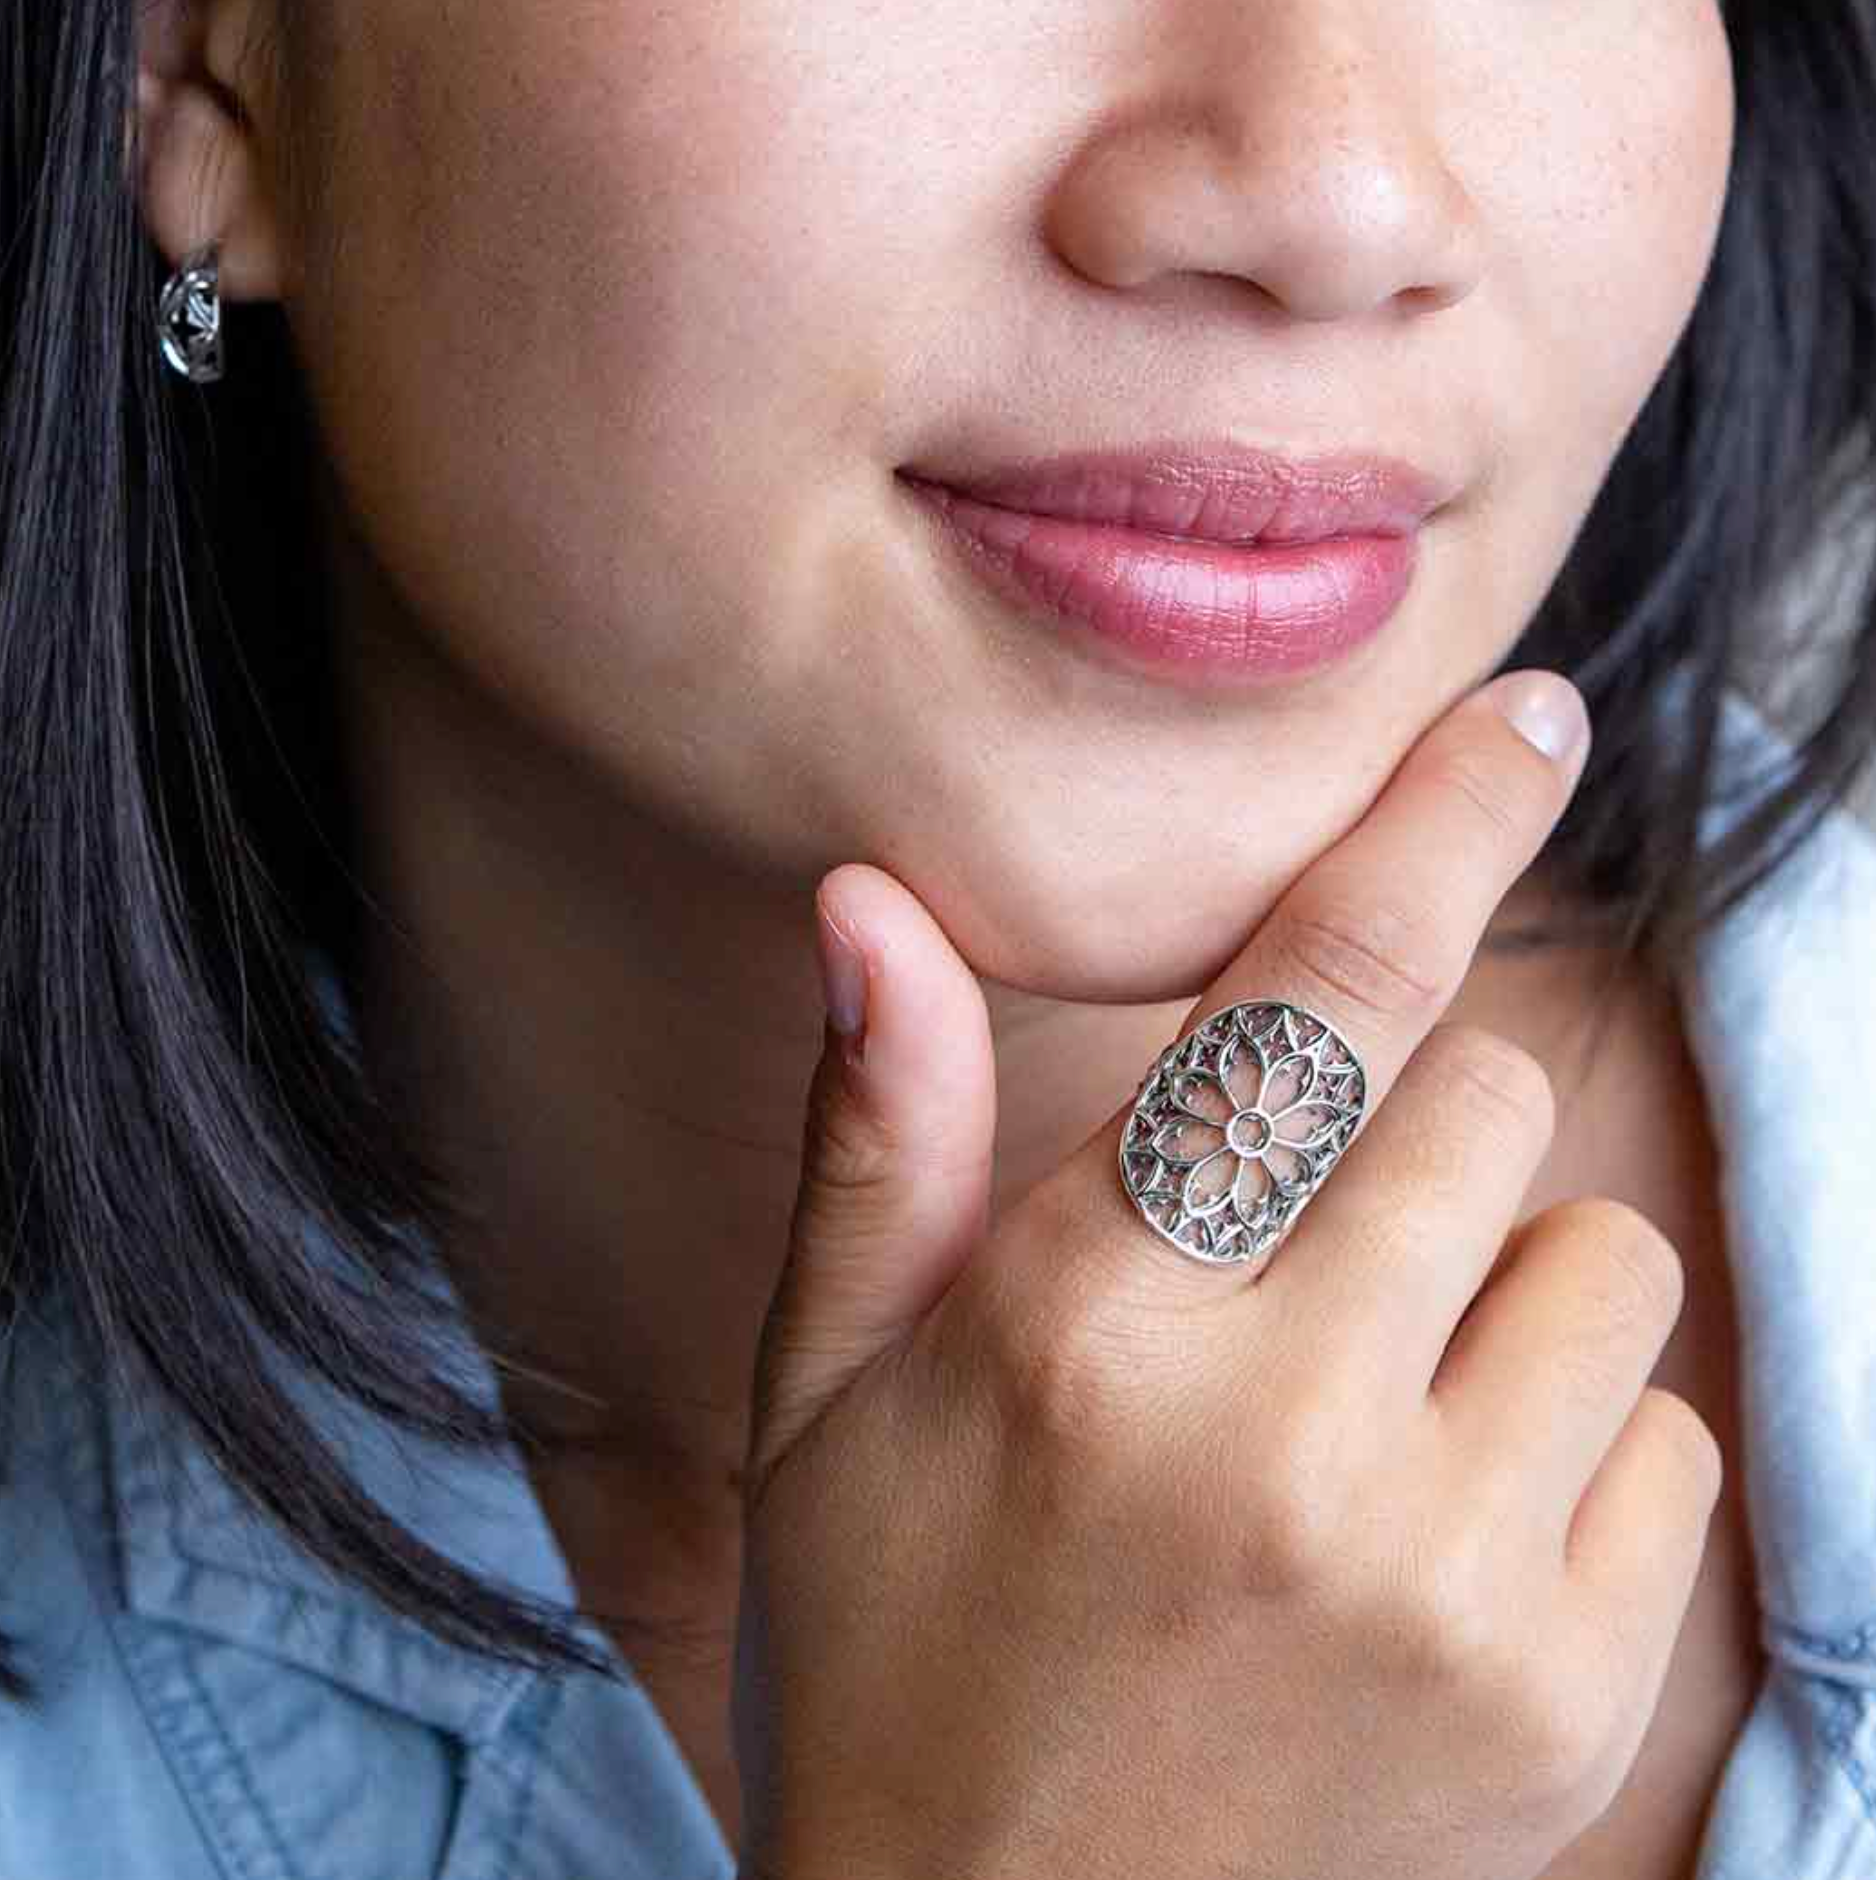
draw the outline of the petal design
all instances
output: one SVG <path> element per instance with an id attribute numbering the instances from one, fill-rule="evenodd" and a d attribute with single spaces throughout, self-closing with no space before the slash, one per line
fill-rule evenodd
<path id="1" fill-rule="evenodd" d="M 1237 1004 L 1211 1017 L 1160 1056 L 1142 1078 L 1121 1147 L 1122 1182 L 1148 1223 L 1176 1245 L 1213 1263 L 1247 1261 L 1260 1268 L 1356 1133 L 1367 1100 L 1363 1067 L 1327 1022 L 1275 1000 Z"/>
<path id="2" fill-rule="evenodd" d="M 1278 1142 L 1298 1147 L 1316 1147 L 1327 1141 L 1341 1122 L 1341 1112 L 1331 1104 L 1316 1101 L 1293 1104 L 1272 1119 L 1273 1132 Z"/>
<path id="3" fill-rule="evenodd" d="M 1240 1036 L 1234 1036 L 1225 1043 L 1220 1056 L 1219 1074 L 1234 1112 L 1258 1106 L 1265 1084 L 1265 1060 L 1257 1045 Z"/>
<path id="4" fill-rule="evenodd" d="M 1260 1206 L 1270 1198 L 1273 1186 L 1270 1175 L 1261 1156 L 1242 1159 L 1235 1186 L 1236 1205 L 1240 1215 L 1247 1219 L 1254 1218 Z"/>
<path id="5" fill-rule="evenodd" d="M 1197 1119 L 1215 1124 L 1221 1129 L 1228 1124 L 1237 1107 L 1218 1077 L 1208 1070 L 1175 1072 L 1168 1085 L 1174 1106 Z"/>
<path id="6" fill-rule="evenodd" d="M 1220 1212 L 1231 1198 L 1233 1180 L 1241 1161 L 1230 1149 L 1220 1149 L 1191 1169 L 1184 1182 L 1181 1198 L 1185 1210 L 1193 1216 L 1204 1218 Z"/>
<path id="7" fill-rule="evenodd" d="M 1184 1166 L 1199 1163 L 1224 1147 L 1224 1130 L 1217 1125 L 1198 1118 L 1175 1114 L 1159 1128 L 1153 1139 L 1153 1150 L 1170 1161 Z"/>
<path id="8" fill-rule="evenodd" d="M 1327 1033 L 1325 1024 L 1300 1011 L 1292 1014 L 1289 1029 L 1298 1049 L 1307 1050 Z"/>
<path id="9" fill-rule="evenodd" d="M 1356 1057 L 1346 1041 L 1336 1038 L 1326 1038 L 1326 1041 L 1318 1055 L 1325 1069 L 1352 1071 L 1358 1069 Z"/>
<path id="10" fill-rule="evenodd" d="M 1216 1046 L 1230 1036 L 1234 1028 L 1231 1012 L 1214 1013 L 1189 1035 L 1187 1042 L 1202 1050 L 1208 1046 Z"/>
<path id="11" fill-rule="evenodd" d="M 1280 1059 L 1271 1067 L 1261 1100 L 1261 1107 L 1271 1117 L 1311 1096 L 1314 1090 L 1317 1072 L 1314 1059 L 1304 1053 L 1292 1053 Z"/>
<path id="12" fill-rule="evenodd" d="M 1313 1179 L 1316 1165 L 1312 1158 L 1293 1147 L 1280 1143 L 1273 1143 L 1265 1150 L 1263 1159 L 1276 1183 L 1289 1189 L 1306 1185 Z"/>
<path id="13" fill-rule="evenodd" d="M 1283 1009 L 1279 1004 L 1263 1003 L 1240 1009 L 1240 1027 L 1242 1034 L 1262 1044 L 1267 1044 L 1282 1035 Z"/>

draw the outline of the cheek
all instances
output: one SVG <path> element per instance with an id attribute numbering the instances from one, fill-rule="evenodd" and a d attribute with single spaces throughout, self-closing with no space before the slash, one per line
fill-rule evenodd
<path id="1" fill-rule="evenodd" d="M 1728 40 L 1713 0 L 1601 0 L 1587 10 L 1607 23 L 1585 33 L 1573 56 L 1559 61 L 1509 124 L 1519 137 L 1506 151 L 1491 218 L 1520 245 L 1510 276 L 1521 302 L 1506 330 L 1516 332 L 1527 375 L 1526 411 L 1577 457 L 1579 481 L 1597 484 L 1684 332 L 1712 258 L 1729 177 L 1734 121 L 1733 75 Z"/>
<path id="2" fill-rule="evenodd" d="M 377 10 L 385 42 L 367 47 L 374 66 L 332 84 L 359 116 L 341 129 L 332 214 L 346 226 L 336 273 L 309 284 L 330 301 L 296 308 L 331 455 L 351 512 L 406 608 L 446 629 L 483 679 L 563 730 L 591 720 L 595 699 L 683 698 L 732 687 L 775 648 L 750 640 L 749 616 L 787 620 L 843 518 L 825 483 L 830 461 L 865 471 L 876 437 L 844 450 L 838 433 L 894 399 L 889 306 L 905 307 L 889 201 L 893 175 L 860 61 L 825 60 L 806 81 L 782 44 L 788 8 L 754 6 L 731 18 L 714 10 L 577 9 L 549 24 L 511 4 L 461 8 L 448 58 L 438 56 L 432 20 Z M 866 499 L 877 503 L 885 469 L 874 460 Z"/>

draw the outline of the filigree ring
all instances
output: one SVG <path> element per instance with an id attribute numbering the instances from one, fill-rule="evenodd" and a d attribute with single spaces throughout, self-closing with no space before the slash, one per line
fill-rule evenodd
<path id="1" fill-rule="evenodd" d="M 1212 1015 L 1162 1052 L 1144 1079 L 1122 1136 L 1119 1155 L 1122 1184 L 1153 1231 L 1183 1253 L 1208 1264 L 1248 1264 L 1253 1278 L 1260 1274 L 1358 1130 L 1366 1100 L 1366 1077 L 1358 1056 L 1334 1026 L 1303 1008 L 1277 1000 L 1236 1003 Z"/>

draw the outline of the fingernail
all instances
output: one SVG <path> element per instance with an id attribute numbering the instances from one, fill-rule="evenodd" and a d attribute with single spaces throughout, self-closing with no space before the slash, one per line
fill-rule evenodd
<path id="1" fill-rule="evenodd" d="M 858 948 L 838 929 L 816 902 L 817 934 L 827 1016 L 835 1029 L 846 1041 L 846 1056 L 855 1062 L 861 1054 L 867 997 L 866 961 Z"/>
<path id="2" fill-rule="evenodd" d="M 1560 674 L 1537 668 L 1500 676 L 1487 689 L 1497 707 L 1526 740 L 1554 760 L 1563 761 L 1573 757 L 1587 744 L 1590 727 L 1586 706 L 1578 688 Z"/>

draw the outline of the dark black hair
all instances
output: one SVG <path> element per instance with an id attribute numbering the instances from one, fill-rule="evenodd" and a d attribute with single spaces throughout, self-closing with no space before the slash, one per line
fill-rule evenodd
<path id="1" fill-rule="evenodd" d="M 0 1196 L 11 1231 L 0 1257 L 0 1343 L 40 1299 L 68 1301 L 102 1373 L 133 1355 L 239 1488 L 314 1555 L 448 1640 L 546 1665 L 598 1662 L 561 1612 L 470 1576 L 389 1521 L 276 1382 L 276 1353 L 404 1427 L 458 1446 L 516 1437 L 451 1369 L 425 1245 L 446 1242 L 453 1200 L 324 1019 L 304 966 L 316 946 L 351 992 L 368 900 L 355 877 L 311 518 L 317 448 L 287 325 L 275 306 L 229 306 L 230 377 L 207 393 L 166 372 L 153 346 L 152 307 L 168 267 L 145 234 L 123 157 L 138 33 L 133 0 L 0 0 L 0 337 L 0 767 Z M 1654 966 L 1674 960 L 1855 787 L 1876 743 L 1876 596 L 1865 569 L 1829 590 L 1793 588 L 1817 546 L 1871 520 L 1876 399 L 1876 0 L 1737 0 L 1725 9 L 1739 86 L 1734 173 L 1712 267 L 1680 344 L 1636 421 L 1547 599 L 1503 664 L 1560 668 L 1584 689 L 1597 729 L 1587 774 L 1544 854 L 1578 915 L 1543 941 L 1597 935 Z M 1775 633 L 1779 659 L 1822 674 L 1801 710 L 1790 773 L 1719 846 L 1697 852 L 1699 815 L 1718 790 L 1715 736 L 1724 688 L 1748 687 Z M 301 1230 L 311 1220 L 347 1255 L 342 1269 L 307 1262 Z M 1662 735 L 1668 679 L 1680 676 L 1679 725 Z"/>

